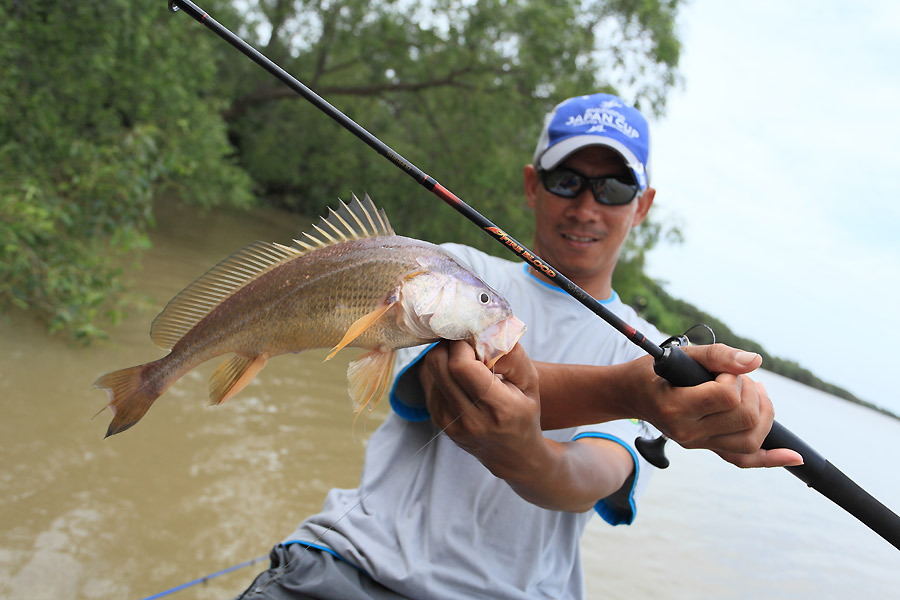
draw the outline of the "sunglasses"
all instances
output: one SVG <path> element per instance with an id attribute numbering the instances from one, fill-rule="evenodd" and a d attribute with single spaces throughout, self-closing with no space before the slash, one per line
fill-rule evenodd
<path id="1" fill-rule="evenodd" d="M 586 187 L 590 186 L 594 199 L 599 203 L 603 205 L 617 206 L 629 204 L 638 194 L 640 187 L 632 182 L 624 181 L 616 176 L 588 177 L 568 167 L 558 167 L 551 170 L 538 170 L 543 185 L 546 190 L 558 196 L 566 198 L 576 198 Z"/>

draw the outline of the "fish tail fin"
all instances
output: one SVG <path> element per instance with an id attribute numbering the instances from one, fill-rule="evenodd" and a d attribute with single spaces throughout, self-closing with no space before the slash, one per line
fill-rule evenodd
<path id="1" fill-rule="evenodd" d="M 162 391 L 149 390 L 144 386 L 143 373 L 146 365 L 139 365 L 105 374 L 95 381 L 94 386 L 98 388 L 107 390 L 109 397 L 108 407 L 113 412 L 113 418 L 104 437 L 108 437 L 126 430 L 136 424 L 144 415 L 156 399 L 161 395 Z"/>
<path id="2" fill-rule="evenodd" d="M 268 357 L 264 355 L 249 357 L 235 355 L 218 367 L 211 377 L 209 383 L 209 405 L 215 405 L 223 403 L 246 387 L 266 364 Z"/>
<path id="3" fill-rule="evenodd" d="M 357 417 L 367 406 L 370 412 L 375 408 L 386 390 L 393 368 L 395 350 L 374 350 L 359 357 L 348 365 L 348 389 L 353 407 Z"/>

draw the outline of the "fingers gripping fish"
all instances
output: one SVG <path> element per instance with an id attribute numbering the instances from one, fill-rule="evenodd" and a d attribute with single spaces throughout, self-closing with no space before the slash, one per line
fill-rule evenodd
<path id="1" fill-rule="evenodd" d="M 151 324 L 151 341 L 170 352 L 161 359 L 101 376 L 93 385 L 108 391 L 113 418 L 106 437 L 130 428 L 140 420 L 154 402 L 174 382 L 200 364 L 221 355 L 234 354 L 212 374 L 209 384 L 209 404 L 220 404 L 242 390 L 273 356 L 317 348 L 332 348 L 329 359 L 344 346 L 370 350 L 348 366 L 348 391 L 357 412 L 381 398 L 390 380 L 395 350 L 442 339 L 469 340 L 481 360 L 490 366 L 512 348 L 526 330 L 504 299 L 440 248 L 427 242 L 395 235 L 383 211 L 376 208 L 367 194 L 363 202 L 354 196 L 350 205 L 342 203 L 292 247 L 256 241 L 218 264 L 173 298 Z"/>

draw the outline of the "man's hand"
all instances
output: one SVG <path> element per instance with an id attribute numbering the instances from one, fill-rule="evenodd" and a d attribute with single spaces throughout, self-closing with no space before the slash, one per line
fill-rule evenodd
<path id="1" fill-rule="evenodd" d="M 774 407 L 762 382 L 756 382 L 746 375 L 760 366 L 763 360 L 759 355 L 731 348 L 722 344 L 715 345 L 686 347 L 684 351 L 711 372 L 719 374 L 714 381 L 688 388 L 675 388 L 658 378 L 661 393 L 654 398 L 653 414 L 647 419 L 672 439 L 687 448 L 706 448 L 714 451 L 725 460 L 743 468 L 759 467 L 797 466 L 803 463 L 802 458 L 797 452 L 787 449 L 764 450 L 760 446 L 771 428 L 774 418 Z"/>
<path id="2" fill-rule="evenodd" d="M 545 437 L 542 433 L 538 376 L 535 366 L 519 344 L 495 363 L 493 372 L 477 359 L 471 346 L 464 341 L 440 343 L 427 354 L 419 371 L 432 421 L 458 445 L 475 457 L 496 476 L 503 479 L 525 500 L 547 509 L 580 512 L 590 510 L 598 500 L 618 491 L 633 472 L 633 461 L 628 451 L 618 443 L 602 439 L 590 439 L 560 443 Z"/>
<path id="3" fill-rule="evenodd" d="M 540 403 L 536 370 L 518 343 L 511 352 L 497 361 L 493 372 L 477 359 L 471 347 L 465 343 L 441 342 L 424 357 L 419 377 L 426 392 L 427 407 L 433 422 L 461 447 L 487 464 L 496 475 L 503 477 L 503 471 L 521 461 L 521 453 L 536 441 L 536 437 L 541 435 L 540 422 Z"/>
<path id="4" fill-rule="evenodd" d="M 628 418 L 637 418 L 651 423 L 685 448 L 705 448 L 714 451 L 725 460 L 743 468 L 758 467 L 793 466 L 802 464 L 802 456 L 789 449 L 762 450 L 761 445 L 773 424 L 774 410 L 765 388 L 745 375 L 760 366 L 762 360 L 759 355 L 731 348 L 722 344 L 684 348 L 685 352 L 711 372 L 719 374 L 714 381 L 691 387 L 675 387 L 654 373 L 652 358 L 648 356 L 626 363 L 607 367 L 535 363 L 540 379 L 542 429 L 555 429 Z"/>

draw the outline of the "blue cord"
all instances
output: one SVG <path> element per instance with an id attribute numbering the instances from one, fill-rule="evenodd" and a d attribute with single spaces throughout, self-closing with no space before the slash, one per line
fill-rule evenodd
<path id="1" fill-rule="evenodd" d="M 253 564 L 268 559 L 268 555 L 264 555 L 231 567 L 206 576 L 177 586 L 143 599 L 144 600 L 155 600 L 182 590 L 208 581 L 214 578 Z"/>

